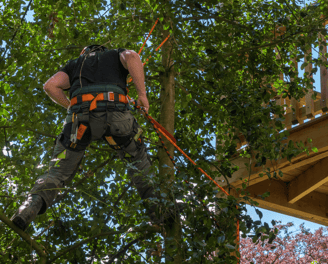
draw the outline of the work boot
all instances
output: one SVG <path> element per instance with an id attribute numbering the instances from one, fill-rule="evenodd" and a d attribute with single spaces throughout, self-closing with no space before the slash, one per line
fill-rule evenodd
<path id="1" fill-rule="evenodd" d="M 41 209 L 43 205 L 44 202 L 41 196 L 36 194 L 29 194 L 27 199 L 19 208 L 16 212 L 11 219 L 12 222 L 22 230 L 25 231 L 29 224 L 34 220 Z"/>

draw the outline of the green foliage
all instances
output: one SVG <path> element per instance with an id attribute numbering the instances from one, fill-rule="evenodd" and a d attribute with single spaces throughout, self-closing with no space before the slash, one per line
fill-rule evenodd
<path id="1" fill-rule="evenodd" d="M 162 34 L 166 30 L 172 34 L 170 40 L 174 48 L 172 56 L 176 73 L 175 110 L 175 136 L 180 147 L 185 151 L 213 178 L 218 177 L 227 181 L 238 168 L 231 158 L 239 156 L 256 159 L 256 166 L 264 168 L 263 177 L 278 177 L 265 170 L 266 163 L 284 158 L 291 159 L 306 149 L 302 142 L 285 142 L 289 134 L 283 131 L 283 107 L 275 103 L 276 96 L 302 98 L 314 80 L 307 75 L 300 77 L 295 75 L 291 62 L 293 58 L 299 62 L 304 59 L 304 52 L 312 45 L 318 48 L 317 32 L 326 35 L 320 16 L 328 13 L 322 1 L 318 1 L 318 7 L 308 6 L 300 8 L 295 1 L 219 1 L 206 0 L 200 3 L 193 1 L 92 1 L 32 1 L 28 9 L 33 11 L 33 21 L 27 21 L 24 15 L 28 2 L 20 0 L 2 1 L 0 3 L 0 28 L 1 32 L 0 79 L 0 148 L 9 152 L 0 152 L 0 180 L 2 184 L 0 203 L 6 215 L 12 215 L 38 177 L 47 171 L 53 148 L 54 137 L 60 133 L 66 111 L 53 103 L 43 92 L 43 84 L 70 59 L 77 57 L 84 46 L 96 43 L 105 44 L 109 49 L 123 47 L 137 51 L 158 17 L 160 22 L 140 56 L 144 60 L 152 55 L 145 67 L 148 97 L 151 104 L 150 115 L 159 120 L 161 80 L 167 70 L 163 66 L 161 53 L 154 50 L 162 41 Z M 38 218 L 28 231 L 37 242 L 43 245 L 52 263 L 84 263 L 92 259 L 98 263 L 103 259 L 117 258 L 114 263 L 157 263 L 161 257 L 153 253 L 163 242 L 162 234 L 132 233 L 122 231 L 139 226 L 145 226 L 149 220 L 144 211 L 143 203 L 131 185 L 123 163 L 115 158 L 115 154 L 104 145 L 92 144 L 77 174 L 67 190 L 61 190 L 54 206 Z M 189 205 L 184 213 L 182 250 L 175 249 L 187 263 L 237 263 L 236 257 L 230 255 L 236 248 L 236 218 L 240 219 L 240 230 L 245 236 L 254 231 L 254 242 L 264 232 L 272 241 L 275 237 L 266 224 L 252 220 L 247 214 L 245 204 L 257 205 L 247 196 L 238 199 L 221 197 L 208 179 L 198 173 L 192 165 L 176 160 L 183 169 L 183 173 L 178 174 L 168 196 L 182 200 Z M 0 243 L 1 263 L 27 262 L 36 257 L 27 245 L 12 231 L 0 224 Z M 166 189 L 167 177 L 158 174 L 157 135 L 141 116 L 136 117 L 146 131 L 145 136 L 149 138 L 154 170 L 158 175 L 148 179 L 158 191 Z M 209 207 L 215 204 L 220 213 L 217 217 L 218 228 L 191 191 L 190 186 Z M 98 234 L 119 231 L 123 233 L 96 237 L 57 259 L 56 256 L 76 243 Z M 248 143 L 243 153 L 237 153 L 238 133 L 244 135 Z M 274 37 L 275 26 L 286 26 L 287 32 L 284 36 Z M 313 59 L 313 69 L 319 68 L 325 62 L 320 59 Z M 52 30 L 50 16 L 55 14 L 58 19 Z M 170 203 L 163 192 L 161 202 L 164 206 Z M 282 71 L 285 75 L 285 83 L 279 79 Z M 132 84 L 130 88 L 132 98 L 136 95 Z M 274 48 L 278 50 L 281 60 L 277 60 Z M 216 250 L 218 255 L 204 258 Z M 271 123 L 273 114 L 278 118 Z M 261 219 L 263 213 L 257 210 Z M 270 194 L 262 194 L 263 199 Z M 194 184 L 188 185 L 184 180 Z"/>

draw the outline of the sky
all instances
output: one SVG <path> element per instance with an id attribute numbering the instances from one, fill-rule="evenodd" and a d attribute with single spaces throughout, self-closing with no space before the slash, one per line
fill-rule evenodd
<path id="1" fill-rule="evenodd" d="M 319 228 L 325 226 L 301 219 L 286 215 L 267 210 L 259 208 L 258 208 L 263 214 L 263 218 L 261 219 L 262 223 L 267 222 L 271 228 L 271 221 L 274 220 L 283 222 L 280 224 L 286 224 L 289 222 L 293 222 L 294 226 L 290 228 L 289 227 L 289 231 L 294 231 L 298 230 L 299 225 L 303 223 L 305 223 L 305 228 L 309 228 L 312 233 Z M 254 221 L 259 220 L 260 220 L 253 207 L 246 205 L 248 213 Z M 318 73 L 313 76 L 313 77 L 315 81 L 314 88 L 316 91 L 320 92 L 320 74 Z M 29 10 L 26 17 L 27 21 L 32 21 L 33 19 L 33 12 Z M 299 62 L 299 75 L 303 74 L 304 71 L 300 69 L 301 62 L 300 64 Z M 313 57 L 317 57 L 317 52 L 313 50 Z M 308 2 L 310 1 L 305 1 Z"/>

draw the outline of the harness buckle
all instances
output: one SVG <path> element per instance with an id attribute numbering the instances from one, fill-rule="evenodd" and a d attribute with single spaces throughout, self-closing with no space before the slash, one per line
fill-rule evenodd
<path id="1" fill-rule="evenodd" d="M 114 93 L 112 92 L 108 92 L 108 101 L 114 102 L 115 98 Z"/>
<path id="2" fill-rule="evenodd" d="M 73 132 L 70 136 L 70 141 L 75 144 L 77 141 L 78 128 L 77 127 L 71 132 Z"/>

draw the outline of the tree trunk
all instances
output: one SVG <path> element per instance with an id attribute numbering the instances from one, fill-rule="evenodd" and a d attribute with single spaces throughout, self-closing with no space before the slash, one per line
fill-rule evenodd
<path id="1" fill-rule="evenodd" d="M 166 72 L 161 73 L 161 89 L 160 100 L 161 104 L 160 117 L 160 123 L 167 131 L 174 135 L 175 105 L 175 73 L 172 56 L 173 52 L 173 44 L 169 38 L 162 47 L 162 63 Z M 167 258 L 166 263 L 172 263 L 181 264 L 183 261 L 181 251 L 181 231 L 180 218 L 171 226 L 166 226 L 165 243 L 165 250 Z M 161 176 L 167 177 L 167 181 L 165 185 L 166 189 L 164 191 L 169 199 L 174 199 L 170 190 L 170 186 L 174 184 L 175 180 L 174 173 L 174 168 L 172 162 L 163 148 L 161 148 L 158 153 L 159 159 L 159 172 Z M 165 138 L 163 138 L 166 146 L 171 156 L 174 157 L 174 146 Z M 163 40 L 169 35 L 169 31 L 163 31 Z M 177 253 L 174 251 L 178 249 Z M 174 238 L 172 239 L 166 239 L 168 238 Z"/>
<path id="2" fill-rule="evenodd" d="M 235 242 L 237 246 L 237 248 L 236 252 L 233 252 L 229 255 L 234 256 L 238 259 L 237 252 L 237 251 L 240 252 L 239 245 L 240 238 L 238 233 L 237 235 L 237 224 L 235 224 L 236 230 L 236 237 Z M 239 193 L 234 189 L 231 189 L 229 190 L 228 186 L 224 186 L 223 188 L 231 195 L 237 198 L 239 197 Z M 215 197 L 228 199 L 228 196 L 221 191 L 220 189 L 218 193 Z M 218 144 L 219 145 L 223 146 L 225 142 L 226 141 L 222 140 L 219 142 L 217 139 L 216 142 L 216 148 L 218 148 Z M 216 176 L 215 181 L 220 185 L 222 178 L 217 177 Z M 220 214 L 222 210 L 217 210 L 216 208 L 215 214 L 219 215 Z M 215 251 L 215 255 L 219 254 L 218 253 L 218 251 L 219 250 Z M 216 154 L 216 159 L 218 159 L 217 155 Z M 240 262 L 241 261 L 236 262 L 239 264 Z M 221 97 L 220 99 L 224 98 L 225 97 Z M 215 169 L 213 168 L 213 170 L 217 170 Z"/>

